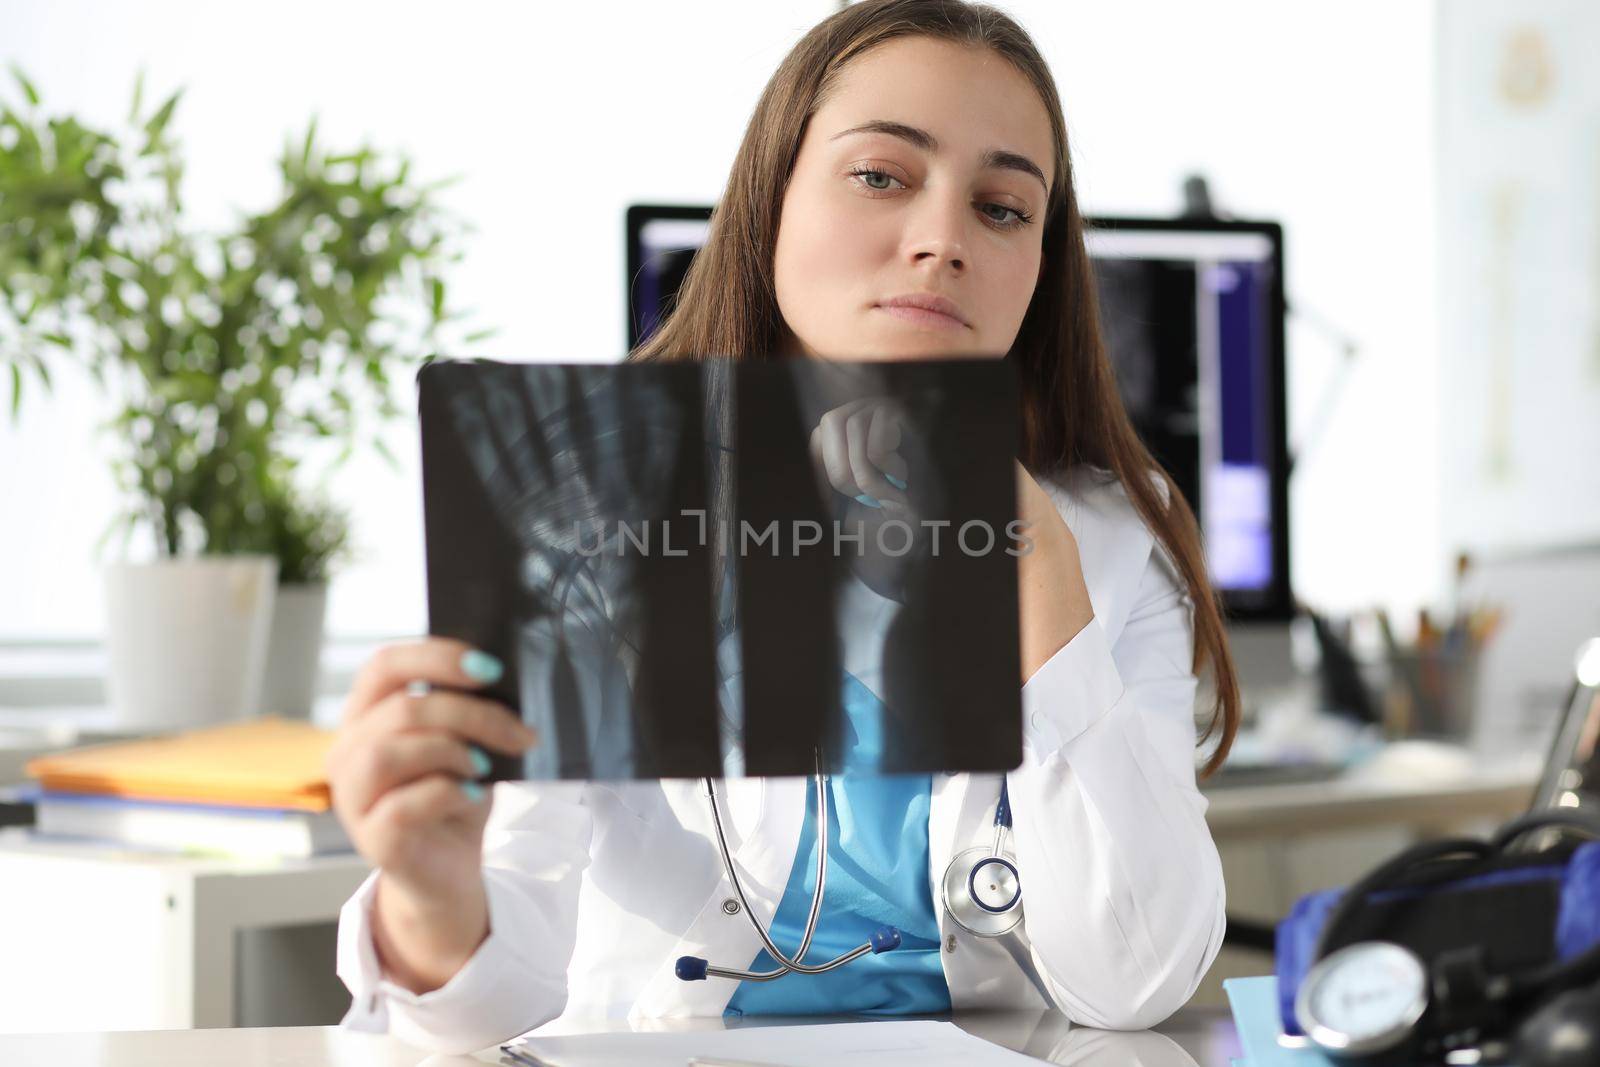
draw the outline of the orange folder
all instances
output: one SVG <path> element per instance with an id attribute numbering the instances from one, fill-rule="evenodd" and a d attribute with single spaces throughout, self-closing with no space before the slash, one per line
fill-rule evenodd
<path id="1" fill-rule="evenodd" d="M 333 740 L 333 733 L 302 722 L 267 717 L 162 737 L 96 745 L 32 759 L 25 769 L 45 790 L 236 806 L 325 811 L 332 806 L 323 762 Z"/>

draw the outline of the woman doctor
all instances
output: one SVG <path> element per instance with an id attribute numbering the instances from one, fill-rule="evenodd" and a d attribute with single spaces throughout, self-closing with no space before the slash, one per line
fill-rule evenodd
<path id="1" fill-rule="evenodd" d="M 1033 547 L 1018 559 L 1024 761 L 1011 773 L 830 779 L 829 872 L 810 965 L 884 924 L 901 929 L 901 947 L 821 974 L 790 974 L 775 981 L 681 980 L 674 965 L 686 955 L 732 969 L 770 967 L 752 916 L 791 954 L 802 937 L 818 856 L 808 779 L 730 779 L 716 789 L 743 901 L 725 873 L 704 788 L 696 781 L 499 783 L 486 795 L 482 749 L 520 755 L 539 739 L 504 709 L 470 694 L 502 671 L 488 655 L 442 637 L 382 648 L 357 676 L 328 765 L 336 810 L 362 855 L 377 867 L 341 913 L 337 969 L 354 998 L 344 1026 L 390 1032 L 420 1047 L 449 1052 L 485 1048 L 558 1018 L 846 1011 L 885 1014 L 976 1008 L 1055 1008 L 1083 1025 L 1134 1030 L 1156 1024 L 1188 1000 L 1219 948 L 1224 928 L 1224 887 L 1194 771 L 1196 673 L 1208 667 L 1216 688 L 1207 771 L 1221 763 L 1238 721 L 1237 689 L 1192 513 L 1132 432 L 1104 354 L 1059 101 L 1051 75 L 1028 36 L 1000 11 L 951 0 L 864 0 L 819 23 L 786 57 L 759 100 L 676 312 L 632 358 L 932 358 L 1010 353 L 1022 384 L 1024 451 L 1017 473 L 1019 509 Z M 944 907 L 943 878 L 954 855 L 992 843 L 1003 784 L 1014 816 L 1010 850 L 1027 898 L 1021 921 L 1001 937 L 974 935 Z M 831 464 L 833 486 L 871 496 L 871 464 Z"/>

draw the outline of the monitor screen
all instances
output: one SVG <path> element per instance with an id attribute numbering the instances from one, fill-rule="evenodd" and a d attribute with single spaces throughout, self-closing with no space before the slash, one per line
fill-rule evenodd
<path id="1" fill-rule="evenodd" d="M 695 254 L 705 241 L 709 229 L 710 207 L 635 206 L 629 207 L 627 216 L 628 310 L 628 346 L 630 350 L 650 336 L 669 311 Z"/>
<path id="2" fill-rule="evenodd" d="M 1102 218 L 1092 220 L 1085 238 L 1098 283 L 1102 332 L 1125 405 L 1143 440 L 1175 480 L 1200 517 L 1212 579 L 1234 615 L 1288 617 L 1291 609 L 1287 578 L 1286 437 L 1284 424 L 1282 238 L 1277 224 Z"/>
<path id="3" fill-rule="evenodd" d="M 1140 435 L 1194 506 L 1203 531 L 1212 578 L 1231 617 L 1244 620 L 1286 620 L 1294 614 L 1290 587 L 1284 359 L 1283 239 L 1280 225 L 1266 222 L 1100 218 L 1087 219 L 1086 244 L 1097 275 L 1103 332 L 1122 396 Z M 642 342 L 667 314 L 694 254 L 707 238 L 710 207 L 634 205 L 627 215 L 629 347 Z"/>

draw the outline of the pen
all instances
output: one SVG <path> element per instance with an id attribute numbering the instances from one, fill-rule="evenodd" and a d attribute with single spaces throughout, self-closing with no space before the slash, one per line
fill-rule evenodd
<path id="1" fill-rule="evenodd" d="M 557 1067 L 548 1061 L 540 1059 L 526 1052 L 509 1045 L 503 1045 L 499 1047 L 502 1054 L 513 1062 L 528 1067 Z"/>

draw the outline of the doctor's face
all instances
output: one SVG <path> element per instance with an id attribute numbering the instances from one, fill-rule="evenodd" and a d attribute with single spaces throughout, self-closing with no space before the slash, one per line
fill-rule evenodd
<path id="1" fill-rule="evenodd" d="M 776 295 L 785 326 L 786 355 L 817 358 L 900 359 L 1004 355 L 1013 343 L 1031 301 L 1041 270 L 1041 236 L 1054 156 L 1048 113 L 1033 86 L 999 54 L 924 37 L 894 40 L 853 61 L 807 127 L 783 203 L 775 254 Z M 948 313 L 890 306 L 898 298 L 934 298 Z"/>

